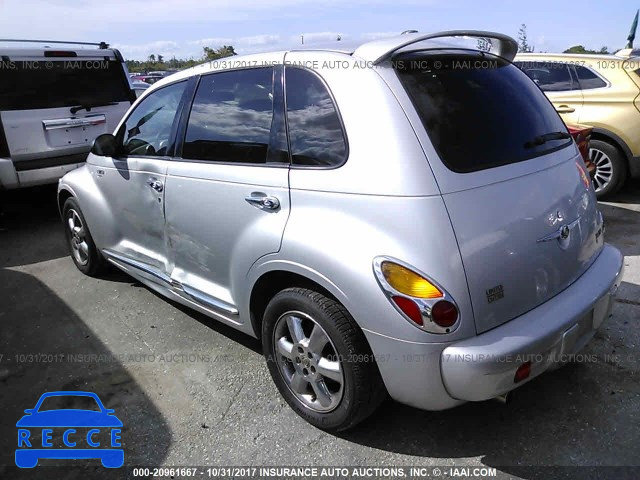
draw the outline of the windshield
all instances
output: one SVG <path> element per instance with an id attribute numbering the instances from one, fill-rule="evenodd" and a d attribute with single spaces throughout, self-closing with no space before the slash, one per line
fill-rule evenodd
<path id="1" fill-rule="evenodd" d="M 94 398 L 89 396 L 71 395 L 65 395 L 63 396 L 51 396 L 44 399 L 38 410 L 40 412 L 54 410 L 60 410 L 73 409 L 95 411 L 102 411 Z"/>
<path id="2" fill-rule="evenodd" d="M 2 71 L 0 78 L 0 110 L 23 110 L 81 106 L 101 105 L 117 102 L 131 101 L 129 83 L 121 64 L 117 61 L 99 60 L 86 61 L 73 60 L 37 61 L 32 62 L 12 61 Z"/>
<path id="3" fill-rule="evenodd" d="M 472 172 L 527 160 L 570 145 L 571 141 L 564 123 L 543 93 L 520 69 L 506 61 L 497 57 L 476 52 L 456 52 L 443 54 L 411 53 L 397 57 L 394 62 L 397 73 L 410 97 L 440 158 L 450 170 L 460 173 Z"/>

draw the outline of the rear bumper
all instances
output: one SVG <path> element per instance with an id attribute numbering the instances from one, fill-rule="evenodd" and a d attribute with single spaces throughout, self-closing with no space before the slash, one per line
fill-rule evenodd
<path id="1" fill-rule="evenodd" d="M 33 168 L 17 168 L 11 159 L 0 158 L 0 189 L 13 189 L 32 186 L 55 183 L 68 172 L 84 165 L 85 154 L 79 157 L 67 157 L 59 162 L 61 164 L 54 164 L 50 166 L 40 163 Z"/>
<path id="2" fill-rule="evenodd" d="M 547 302 L 519 317 L 480 335 L 461 341 L 442 343 L 411 342 L 382 335 L 363 328 L 390 396 L 398 402 L 427 410 L 444 410 L 468 401 L 482 401 L 496 397 L 516 388 L 545 371 L 560 365 L 588 343 L 601 323 L 608 317 L 615 293 L 621 283 L 623 272 L 623 256 L 616 248 L 606 245 L 589 270 L 568 288 Z M 529 360 L 533 363 L 530 378 L 514 384 L 514 373 L 520 365 Z"/>
<path id="3" fill-rule="evenodd" d="M 547 370 L 568 362 L 572 356 L 589 342 L 604 320 L 609 316 L 614 296 L 622 280 L 623 270 L 623 255 L 611 245 L 606 245 L 594 263 L 574 284 L 555 297 L 531 311 L 501 326 L 475 337 L 449 345 L 442 351 L 441 364 L 443 382 L 447 391 L 452 398 L 467 401 L 482 401 L 501 395 L 523 384 Z M 514 375 L 520 365 L 531 361 L 531 374 L 526 380 L 514 384 Z"/>

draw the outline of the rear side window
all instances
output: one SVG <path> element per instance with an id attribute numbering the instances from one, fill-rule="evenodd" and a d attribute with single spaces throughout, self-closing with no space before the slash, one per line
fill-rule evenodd
<path id="1" fill-rule="evenodd" d="M 575 68 L 580 86 L 584 90 L 589 89 L 602 88 L 607 86 L 607 83 L 595 73 L 588 68 L 576 65 Z"/>
<path id="2" fill-rule="evenodd" d="M 472 172 L 523 161 L 572 144 L 570 138 L 554 139 L 568 135 L 566 127 L 546 97 L 522 71 L 507 61 L 495 57 L 468 55 L 441 55 L 419 56 L 410 54 L 398 58 L 394 63 L 401 81 L 409 95 L 440 158 L 449 169 L 461 173 Z M 536 142 L 536 138 L 544 138 L 543 142 Z"/>
<path id="3" fill-rule="evenodd" d="M 579 89 L 579 85 L 575 82 L 570 73 L 568 66 L 564 63 L 544 62 L 517 62 L 516 64 L 544 91 L 566 91 Z"/>
<path id="4" fill-rule="evenodd" d="M 339 116 L 330 94 L 323 82 L 317 75 L 309 70 L 293 67 L 287 67 L 285 79 L 287 115 L 292 161 L 293 165 L 322 166 L 339 166 L 346 160 L 347 150 L 345 137 Z"/>
<path id="5" fill-rule="evenodd" d="M 195 96 L 188 121 L 182 155 L 185 159 L 238 163 L 266 163 L 273 117 L 273 68 L 257 68 L 211 74 L 202 77 Z"/>
<path id="6" fill-rule="evenodd" d="M 32 62 L 15 61 L 3 62 L 0 78 L 0 110 L 25 110 L 81 106 L 102 105 L 115 102 L 131 101 L 130 86 L 120 62 L 104 60 L 87 61 L 74 59 L 70 60 L 36 61 Z"/>

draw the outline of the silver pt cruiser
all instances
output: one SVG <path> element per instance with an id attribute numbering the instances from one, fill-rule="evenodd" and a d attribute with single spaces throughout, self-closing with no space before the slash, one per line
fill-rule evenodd
<path id="1" fill-rule="evenodd" d="M 502 396 L 544 372 L 558 366 L 590 340 L 609 312 L 622 276 L 621 252 L 603 242 L 604 224 L 581 156 L 557 113 L 536 84 L 511 63 L 517 48 L 512 38 L 492 32 L 454 31 L 431 34 L 409 33 L 347 49 L 309 49 L 230 58 L 192 68 L 156 83 L 135 102 L 114 133 L 98 137 L 85 166 L 61 178 L 58 199 L 73 260 L 82 273 L 97 275 L 110 262 L 161 294 L 261 339 L 268 368 L 279 391 L 296 412 L 318 428 L 335 431 L 350 428 L 371 414 L 388 393 L 396 401 L 424 409 L 439 410 Z"/>

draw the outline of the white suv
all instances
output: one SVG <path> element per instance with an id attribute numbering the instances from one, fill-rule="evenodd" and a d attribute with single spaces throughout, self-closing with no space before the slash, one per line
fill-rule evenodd
<path id="1" fill-rule="evenodd" d="M 119 51 L 108 47 L 106 43 L 79 43 L 48 41 L 0 40 L 0 85 L 0 189 L 12 189 L 55 182 L 67 172 L 84 164 L 93 141 L 98 135 L 112 131 L 136 98 L 129 85 L 127 68 Z"/>

